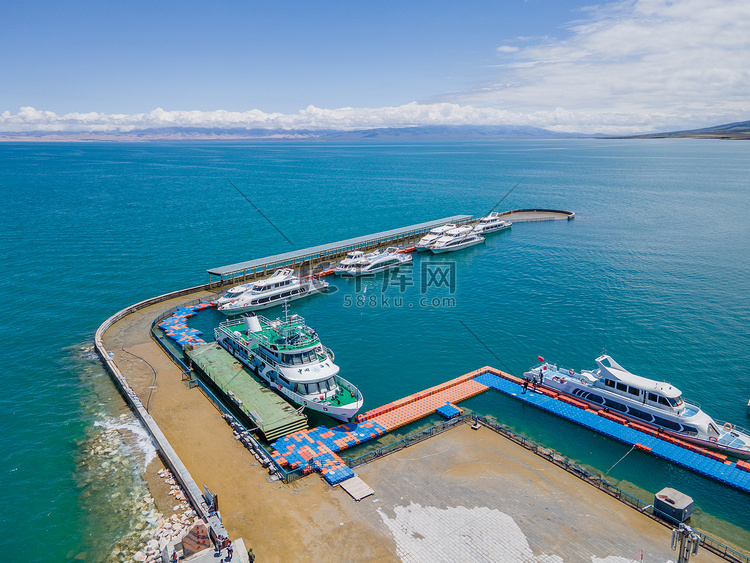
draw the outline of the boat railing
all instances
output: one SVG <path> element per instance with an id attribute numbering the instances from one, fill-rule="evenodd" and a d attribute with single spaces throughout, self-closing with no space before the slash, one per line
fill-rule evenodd
<path id="1" fill-rule="evenodd" d="M 713 421 L 725 430 L 729 432 L 735 432 L 743 434 L 750 435 L 750 433 L 744 428 L 738 425 L 716 419 Z"/>
<path id="2" fill-rule="evenodd" d="M 691 400 L 692 401 L 687 401 L 683 399 L 684 407 L 692 409 L 698 412 L 702 409 L 700 403 L 695 402 Z"/>
<path id="3" fill-rule="evenodd" d="M 340 376 L 334 376 L 337 385 L 349 391 L 355 396 L 358 401 L 363 399 L 362 394 L 358 388 Z"/>

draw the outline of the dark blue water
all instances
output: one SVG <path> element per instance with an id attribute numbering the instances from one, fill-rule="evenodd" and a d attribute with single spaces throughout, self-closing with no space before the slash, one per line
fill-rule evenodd
<path id="1" fill-rule="evenodd" d="M 541 356 L 574 368 L 590 368 L 603 349 L 632 372 L 673 382 L 712 416 L 746 426 L 750 379 L 744 366 L 750 353 L 750 143 L 680 140 L 588 141 L 379 144 L 60 144 L 0 145 L 0 193 L 6 202 L 0 220 L 0 245 L 4 392 L 0 399 L 0 469 L 10 509 L 3 518 L 9 539 L 19 535 L 46 547 L 50 560 L 102 558 L 122 530 L 102 517 L 112 509 L 98 502 L 85 454 L 99 424 L 126 411 L 89 350 L 94 331 L 112 313 L 143 298 L 206 282 L 208 268 L 462 213 L 484 215 L 516 182 L 522 182 L 499 208 L 549 207 L 576 211 L 576 221 L 517 224 L 510 231 L 489 236 L 486 245 L 441 257 L 418 255 L 411 273 L 384 287 L 382 277 L 357 288 L 352 281 L 333 280 L 337 291 L 294 304 L 334 351 L 343 375 L 363 389 L 368 409 L 488 364 L 519 375 Z M 749 549 L 750 514 L 738 509 L 749 497 L 635 451 L 608 473 L 610 477 L 646 497 L 664 486 L 674 486 L 695 498 L 709 525 Z M 623 446 L 493 393 L 466 403 L 604 474 L 628 449 Z M 454 269 L 454 287 L 421 286 L 435 268 Z M 227 181 L 233 182 L 294 243 L 290 245 Z M 5 552 L 26 560 L 12 539 Z"/>

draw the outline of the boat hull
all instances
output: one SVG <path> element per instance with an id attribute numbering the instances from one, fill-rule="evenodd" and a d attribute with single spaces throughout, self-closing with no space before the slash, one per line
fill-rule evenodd
<path id="1" fill-rule="evenodd" d="M 225 315 L 230 316 L 234 316 L 250 312 L 262 310 L 283 304 L 284 301 L 293 301 L 319 293 L 325 290 L 327 285 L 324 287 L 316 287 L 304 293 L 282 298 L 282 297 L 272 300 L 266 303 L 238 308 L 225 309 L 219 308 L 219 311 Z"/>
<path id="2" fill-rule="evenodd" d="M 342 274 L 342 276 L 347 277 L 357 277 L 372 274 L 376 274 L 388 270 L 396 269 L 403 266 L 412 264 L 412 260 L 408 259 L 397 263 L 386 266 L 365 270 L 350 270 Z"/>
<path id="3" fill-rule="evenodd" d="M 510 229 L 512 225 L 508 224 L 509 225 L 505 225 L 489 228 L 485 230 L 475 230 L 475 234 L 479 235 L 483 235 Z"/>
<path id="4" fill-rule="evenodd" d="M 714 441 L 706 436 L 695 435 L 677 431 L 648 420 L 629 414 L 630 410 L 635 410 L 642 413 L 651 415 L 652 419 L 659 417 L 682 427 L 694 424 L 689 418 L 684 420 L 670 418 L 666 413 L 658 411 L 651 412 L 642 404 L 629 402 L 622 396 L 611 397 L 600 388 L 592 387 L 588 384 L 587 372 L 578 375 L 574 372 L 548 370 L 544 372 L 544 382 L 542 386 L 555 392 L 575 400 L 585 402 L 594 411 L 606 410 L 631 422 L 700 447 L 741 459 L 750 459 L 750 450 L 733 447 L 727 442 L 732 440 L 731 431 L 728 439 L 726 433 Z M 587 393 L 592 394 L 605 398 L 605 405 L 600 403 L 587 399 Z M 539 375 L 539 367 L 523 374 L 532 379 Z M 606 399 L 616 402 L 628 411 L 606 404 Z M 733 435 L 740 439 L 748 437 L 738 434 Z M 576 379 L 580 377 L 580 385 Z"/>
<path id="5" fill-rule="evenodd" d="M 479 240 L 474 240 L 464 243 L 449 247 L 431 247 L 431 252 L 435 254 L 439 254 L 461 250 L 467 248 L 481 244 L 482 244 L 486 241 L 482 238 L 477 239 Z"/>

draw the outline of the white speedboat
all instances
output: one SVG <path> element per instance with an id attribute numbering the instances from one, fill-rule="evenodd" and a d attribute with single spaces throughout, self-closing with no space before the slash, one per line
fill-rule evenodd
<path id="1" fill-rule="evenodd" d="M 449 231 L 439 238 L 430 248 L 431 252 L 437 254 L 459 250 L 485 242 L 484 238 L 478 235 L 473 232 L 473 227 L 469 226 L 462 226 Z"/>
<path id="2" fill-rule="evenodd" d="M 607 355 L 603 355 L 595 360 L 598 366 L 595 370 L 583 370 L 577 373 L 572 369 L 567 369 L 545 362 L 525 373 L 526 377 L 538 379 L 541 374 L 543 385 L 561 393 L 586 402 L 597 410 L 607 409 L 630 420 L 700 446 L 739 458 L 750 458 L 750 433 L 729 423 L 716 421 L 702 411 L 699 405 L 686 402 L 682 397 L 680 390 L 670 384 L 632 374 Z"/>
<path id="3" fill-rule="evenodd" d="M 330 349 L 324 347 L 315 331 L 307 325 L 301 316 L 294 315 L 272 321 L 264 317 L 253 315 L 224 321 L 215 330 L 216 341 L 270 385 L 272 389 L 296 404 L 343 421 L 349 421 L 363 405 L 363 397 L 360 391 L 351 383 L 339 376 L 339 368 L 334 362 L 334 356 Z"/>
<path id="4" fill-rule="evenodd" d="M 249 285 L 239 285 L 228 289 L 226 293 L 220 298 L 217 301 L 218 306 L 221 306 L 227 303 L 233 302 L 235 300 L 246 291 L 251 288 Z"/>
<path id="5" fill-rule="evenodd" d="M 243 293 L 232 301 L 219 306 L 218 310 L 226 315 L 236 315 L 251 311 L 259 310 L 275 306 L 287 301 L 293 301 L 324 290 L 329 286 L 327 282 L 314 278 L 300 278 L 290 269 L 283 269 L 275 272 L 272 276 L 255 282 Z"/>
<path id="6" fill-rule="evenodd" d="M 398 247 L 389 247 L 383 252 L 381 252 L 376 255 L 369 255 L 347 270 L 343 275 L 354 276 L 359 276 L 381 272 L 390 269 L 411 264 L 412 260 L 411 254 L 405 253 L 400 255 Z"/>
<path id="7" fill-rule="evenodd" d="M 513 223 L 501 219 L 499 213 L 495 212 L 491 212 L 490 214 L 480 219 L 480 220 L 474 227 L 474 233 L 480 235 L 507 229 L 511 227 Z"/>
<path id="8" fill-rule="evenodd" d="M 344 259 L 334 268 L 334 274 L 339 275 L 344 273 L 354 266 L 365 257 L 365 253 L 362 251 L 355 251 L 347 253 Z"/>
<path id="9" fill-rule="evenodd" d="M 445 224 L 432 229 L 416 243 L 415 247 L 418 252 L 428 251 L 431 245 L 435 243 L 442 236 L 449 231 L 456 228 L 456 224 Z"/>

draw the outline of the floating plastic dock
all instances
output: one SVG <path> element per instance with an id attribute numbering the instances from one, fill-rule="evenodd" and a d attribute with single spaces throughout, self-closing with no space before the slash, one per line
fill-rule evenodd
<path id="1" fill-rule="evenodd" d="M 196 329 L 189 328 L 187 324 L 187 319 L 193 316 L 198 312 L 214 306 L 212 303 L 205 302 L 201 302 L 194 305 L 181 307 L 175 311 L 172 315 L 158 324 L 159 328 L 165 331 L 166 336 L 173 340 L 182 347 L 189 346 L 199 346 L 207 343 L 199 337 L 204 333 Z"/>
<path id="2" fill-rule="evenodd" d="M 739 461 L 735 463 L 719 453 L 701 448 L 641 425 L 632 423 L 614 413 L 590 409 L 587 404 L 565 396 L 543 386 L 522 392 L 522 380 L 490 367 L 485 367 L 437 386 L 374 409 L 356 417 L 357 424 L 341 425 L 329 430 L 325 427 L 290 435 L 274 443 L 272 456 L 279 465 L 294 468 L 305 467 L 308 471 L 320 470 L 328 483 L 335 484 L 351 476 L 337 452 L 380 436 L 395 429 L 442 410 L 449 416 L 456 407 L 451 404 L 493 389 L 569 420 L 735 488 L 750 493 L 750 463 Z"/>
<path id="3" fill-rule="evenodd" d="M 184 347 L 189 346 L 198 348 L 186 351 L 188 355 L 208 377 L 241 410 L 256 423 L 269 441 L 284 435 L 289 435 L 273 444 L 273 457 L 280 466 L 320 471 L 330 484 L 337 484 L 354 474 L 335 453 L 374 438 L 437 412 L 446 417 L 456 416 L 456 403 L 492 389 L 496 390 L 569 420 L 735 488 L 750 493 L 750 463 L 742 461 L 732 462 L 723 454 L 705 449 L 640 424 L 631 422 L 614 412 L 595 409 L 586 403 L 558 393 L 544 385 L 522 392 L 521 379 L 490 367 L 484 367 L 439 385 L 371 410 L 356 417 L 356 423 L 340 425 L 331 429 L 324 427 L 293 433 L 297 429 L 295 417 L 302 417 L 286 401 L 262 385 L 233 358 L 217 345 L 206 345 L 198 331 L 187 326 L 186 319 L 212 305 L 203 302 L 180 308 L 170 317 L 159 324 L 168 336 Z M 284 404 L 274 406 L 276 414 L 261 414 L 274 400 Z M 230 362 L 231 366 L 221 366 L 222 362 Z M 237 378 L 241 371 L 246 377 Z"/>

